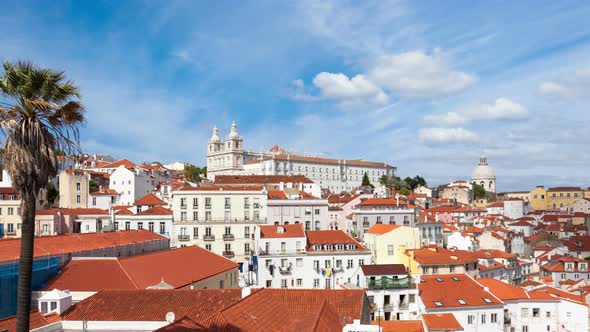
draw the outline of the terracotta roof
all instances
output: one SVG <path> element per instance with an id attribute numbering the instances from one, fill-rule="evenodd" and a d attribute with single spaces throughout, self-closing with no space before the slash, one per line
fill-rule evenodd
<path id="1" fill-rule="evenodd" d="M 525 289 L 515 286 L 513 286 L 499 280 L 491 278 L 481 278 L 476 280 L 485 287 L 488 287 L 489 291 L 495 295 L 495 296 L 503 301 L 510 300 L 517 300 L 528 299 L 530 298 L 527 293 Z"/>
<path id="2" fill-rule="evenodd" d="M 492 265 L 490 266 L 486 266 L 482 264 L 478 264 L 478 270 L 481 271 L 486 271 L 498 269 L 503 268 L 505 268 L 506 267 L 502 264 L 495 261 L 494 261 Z"/>
<path id="3" fill-rule="evenodd" d="M 474 253 L 477 258 L 486 259 L 494 258 L 498 258 L 511 259 L 517 257 L 513 254 L 511 254 L 504 251 L 492 249 L 481 249 Z"/>
<path id="4" fill-rule="evenodd" d="M 529 279 L 525 281 L 518 285 L 521 287 L 534 286 L 538 286 L 542 284 L 540 283 Z"/>
<path id="5" fill-rule="evenodd" d="M 268 190 L 268 199 L 276 200 L 283 199 L 287 199 L 287 197 L 284 191 L 282 190 Z"/>
<path id="6" fill-rule="evenodd" d="M 538 288 L 531 292 L 529 292 L 529 294 L 538 293 L 543 293 L 548 294 L 554 297 L 555 298 L 561 299 L 576 303 L 583 304 L 585 303 L 584 298 L 581 296 L 577 295 L 558 289 L 548 286 L 544 286 L 546 287 Z"/>
<path id="7" fill-rule="evenodd" d="M 474 262 L 477 262 L 477 257 L 472 253 L 468 251 L 458 250 L 450 250 L 440 247 L 432 246 L 434 247 L 425 247 L 418 249 L 408 250 L 413 252 L 414 260 L 421 265 L 434 265 L 457 264 L 462 264 Z"/>
<path id="8" fill-rule="evenodd" d="M 519 218 L 519 221 L 512 223 L 508 226 L 519 226 L 534 227 L 534 225 L 529 222 L 525 220 L 520 220 Z"/>
<path id="9" fill-rule="evenodd" d="M 394 275 L 403 275 L 407 274 L 407 268 L 402 264 L 381 264 L 377 265 L 362 265 L 361 268 L 365 276 L 373 276 Z"/>
<path id="10" fill-rule="evenodd" d="M 502 201 L 500 202 L 495 202 L 487 206 L 487 208 L 491 208 L 502 207 L 503 209 L 504 205 L 504 202 Z"/>
<path id="11" fill-rule="evenodd" d="M 102 168 L 116 168 L 120 166 L 123 166 L 128 169 L 133 168 L 137 165 L 127 159 L 123 159 L 109 164 L 98 166 L 98 161 L 97 163 L 97 167 Z"/>
<path id="12" fill-rule="evenodd" d="M 162 206 L 167 205 L 167 203 L 156 196 L 156 195 L 152 194 L 148 194 L 134 202 L 133 206 Z"/>
<path id="13" fill-rule="evenodd" d="M 115 190 L 107 187 L 105 188 L 99 189 L 91 192 L 88 194 L 96 196 L 99 195 L 119 195 L 119 193 Z"/>
<path id="14" fill-rule="evenodd" d="M 308 251 L 314 251 L 313 246 L 316 245 L 333 244 L 331 245 L 342 244 L 355 244 L 355 250 L 367 251 L 368 249 L 363 246 L 347 234 L 340 230 L 321 230 L 317 231 L 306 231 Z"/>
<path id="15" fill-rule="evenodd" d="M 102 233 L 70 234 L 42 237 L 35 238 L 35 244 L 34 257 L 57 256 L 64 254 L 96 250 L 118 246 L 142 243 L 147 243 L 157 240 L 169 240 L 162 236 L 146 230 L 128 230 L 126 231 L 106 232 Z M 2 239 L 0 242 L 0 262 L 7 261 L 12 261 L 18 258 L 20 254 L 20 239 Z"/>
<path id="16" fill-rule="evenodd" d="M 173 211 L 169 209 L 165 208 L 161 206 L 153 206 L 147 210 L 136 213 L 136 215 L 172 215 Z"/>
<path id="17" fill-rule="evenodd" d="M 54 314 L 47 315 L 43 316 L 38 309 L 33 309 L 30 314 L 30 330 L 39 328 L 59 320 L 58 316 Z M 16 316 L 10 316 L 12 317 L 0 318 L 0 331 L 15 332 L 16 330 L 17 321 Z"/>
<path id="18" fill-rule="evenodd" d="M 547 189 L 547 192 L 551 192 L 556 191 L 556 192 L 563 191 L 561 192 L 572 191 L 583 191 L 583 189 L 579 187 L 553 187 Z"/>
<path id="19" fill-rule="evenodd" d="M 241 288 L 229 289 L 169 290 L 103 290 L 74 305 L 62 315 L 62 319 L 68 321 L 79 321 L 83 320 L 92 321 L 163 321 L 167 312 L 174 312 L 177 317 L 187 317 L 196 322 L 209 318 L 217 312 L 241 300 Z"/>
<path id="20" fill-rule="evenodd" d="M 422 321 L 418 320 L 400 320 L 398 321 L 371 321 L 371 325 L 378 325 L 382 328 L 382 332 L 423 332 L 424 330 L 423 326 Z"/>
<path id="21" fill-rule="evenodd" d="M 490 306 L 499 306 L 503 303 L 488 292 L 472 278 L 465 274 L 449 274 L 445 275 L 421 276 L 422 282 L 418 285 L 422 301 L 427 309 L 439 309 L 448 310 L 448 308 L 457 308 L 475 306 L 481 307 Z"/>
<path id="22" fill-rule="evenodd" d="M 74 259 L 67 263 L 59 274 L 49 281 L 45 287 L 46 290 L 56 289 L 67 289 L 71 291 L 99 291 L 105 289 L 143 289 L 156 285 L 162 281 L 176 288 L 180 288 L 225 272 L 238 268 L 238 264 L 197 246 L 189 246 L 181 248 L 156 252 L 119 259 Z M 192 262 L 188 266 L 185 262 Z"/>
<path id="23" fill-rule="evenodd" d="M 219 186 L 197 187 L 188 187 L 186 186 L 181 188 L 180 187 L 179 191 L 260 191 L 264 190 L 262 186 Z"/>
<path id="24" fill-rule="evenodd" d="M 303 175 L 294 175 L 290 176 L 284 175 L 219 175 L 215 177 L 214 185 L 215 184 L 227 185 L 232 184 L 234 185 L 239 184 L 278 184 L 282 182 L 285 183 L 313 183 L 313 181 Z"/>
<path id="25" fill-rule="evenodd" d="M 564 240 L 562 241 L 565 246 L 567 246 L 570 252 L 585 251 L 590 251 L 590 236 L 572 236 L 568 238 L 570 239 Z"/>
<path id="26" fill-rule="evenodd" d="M 346 193 L 342 194 L 332 194 L 328 195 L 327 200 L 328 198 L 328 203 L 333 204 L 339 203 L 341 204 L 345 204 L 351 201 L 360 196 L 360 194 L 353 194 Z"/>
<path id="27" fill-rule="evenodd" d="M 402 226 L 399 225 L 381 224 L 376 224 L 372 226 L 365 233 L 382 235 L 398 228 Z"/>
<path id="28" fill-rule="evenodd" d="M 327 290 L 279 289 L 263 288 L 253 293 L 241 301 L 223 310 L 202 324 L 208 328 L 227 329 L 245 331 L 342 331 L 342 327 L 356 319 L 361 319 L 365 297 L 364 290 Z"/>
<path id="29" fill-rule="evenodd" d="M 261 236 L 261 238 L 282 238 L 305 237 L 305 233 L 302 224 L 292 224 L 288 225 L 259 225 Z M 279 232 L 279 228 L 282 228 L 283 232 Z"/>
<path id="30" fill-rule="evenodd" d="M 0 189 L 0 194 L 18 194 L 18 192 L 15 188 L 11 187 L 3 187 L 1 188 Z"/>
<path id="31" fill-rule="evenodd" d="M 465 229 L 465 232 L 470 233 L 483 233 L 484 230 L 485 229 L 474 226 L 470 226 Z"/>
<path id="32" fill-rule="evenodd" d="M 421 315 L 425 324 L 429 331 L 463 331 L 463 328 L 452 313 L 425 313 Z"/>
<path id="33" fill-rule="evenodd" d="M 120 209 L 115 212 L 115 215 L 134 215 L 134 213 L 128 209 L 124 208 L 122 209 Z"/>
<path id="34" fill-rule="evenodd" d="M 201 325 L 196 322 L 185 316 L 180 319 L 173 322 L 172 323 L 154 331 L 155 332 L 186 332 L 203 331 L 207 331 L 207 329 Z"/>

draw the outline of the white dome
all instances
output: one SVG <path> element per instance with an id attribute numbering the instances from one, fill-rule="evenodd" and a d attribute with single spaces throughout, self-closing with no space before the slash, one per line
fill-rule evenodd
<path id="1" fill-rule="evenodd" d="M 484 179 L 495 179 L 495 174 L 494 169 L 487 165 L 487 159 L 485 156 L 481 156 L 479 165 L 475 168 L 473 172 L 472 177 L 473 180 Z"/>
<path id="2" fill-rule="evenodd" d="M 219 142 L 220 140 L 218 129 L 216 126 L 213 129 L 213 133 L 210 139 L 210 142 Z"/>

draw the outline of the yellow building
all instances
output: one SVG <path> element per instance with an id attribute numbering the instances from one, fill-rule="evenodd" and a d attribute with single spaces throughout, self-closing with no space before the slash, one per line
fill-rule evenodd
<path id="1" fill-rule="evenodd" d="M 441 247 L 433 246 L 429 246 L 418 249 L 408 250 L 405 254 L 405 262 L 402 263 L 408 268 L 408 272 L 413 275 L 432 275 L 461 273 L 466 273 L 472 277 L 476 277 L 478 272 L 478 260 L 474 253 L 461 250 L 449 250 Z"/>
<path id="2" fill-rule="evenodd" d="M 534 210 L 546 210 L 548 209 L 547 190 L 542 186 L 537 186 L 536 188 L 530 191 L 529 195 L 531 207 Z"/>
<path id="3" fill-rule="evenodd" d="M 418 228 L 409 227 L 397 225 L 383 224 L 375 224 L 364 233 L 363 242 L 371 251 L 373 264 L 404 264 L 405 259 L 405 251 L 408 249 L 415 249 L 420 247 L 420 237 Z"/>
<path id="4" fill-rule="evenodd" d="M 88 208 L 89 181 L 88 177 L 82 170 L 64 170 L 59 175 L 59 208 Z"/>
<path id="5" fill-rule="evenodd" d="M 574 207 L 576 200 L 583 197 L 584 193 L 582 188 L 578 187 L 554 187 L 547 190 L 548 209 L 559 209 L 566 210 L 572 214 Z"/>
<path id="6" fill-rule="evenodd" d="M 0 238 L 13 238 L 21 236 L 21 226 L 22 224 L 20 214 L 20 206 L 21 202 L 17 192 L 14 188 L 0 188 Z"/>

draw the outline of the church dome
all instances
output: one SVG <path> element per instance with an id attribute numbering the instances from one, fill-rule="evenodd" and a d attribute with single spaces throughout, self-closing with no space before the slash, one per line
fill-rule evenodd
<path id="1" fill-rule="evenodd" d="M 484 155 L 480 158 L 480 162 L 478 166 L 474 169 L 472 177 L 473 180 L 482 179 L 495 179 L 495 173 L 492 167 L 490 167 L 487 163 L 487 159 Z"/>
<path id="2" fill-rule="evenodd" d="M 220 140 L 218 129 L 216 126 L 213 128 L 213 132 L 212 135 L 210 139 L 210 142 L 219 142 Z"/>

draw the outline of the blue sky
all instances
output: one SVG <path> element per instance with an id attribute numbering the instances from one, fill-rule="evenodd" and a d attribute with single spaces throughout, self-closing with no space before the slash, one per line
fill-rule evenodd
<path id="1" fill-rule="evenodd" d="M 432 184 L 469 177 L 481 153 L 485 153 L 497 173 L 499 190 L 524 190 L 536 185 L 590 185 L 590 131 L 584 126 L 590 122 L 590 23 L 590 3 L 567 1 L 488 1 L 484 2 L 462 1 L 239 1 L 128 1 L 40 2 L 14 1 L 0 4 L 0 57 L 4 60 L 29 59 L 41 65 L 64 70 L 80 86 L 89 121 L 82 134 L 82 149 L 91 153 L 108 153 L 140 162 L 153 160 L 204 163 L 206 143 L 215 124 L 226 134 L 232 120 L 237 121 L 246 146 L 255 150 L 280 145 L 297 152 L 340 158 L 361 158 L 395 164 L 401 176 L 421 174 Z"/>

